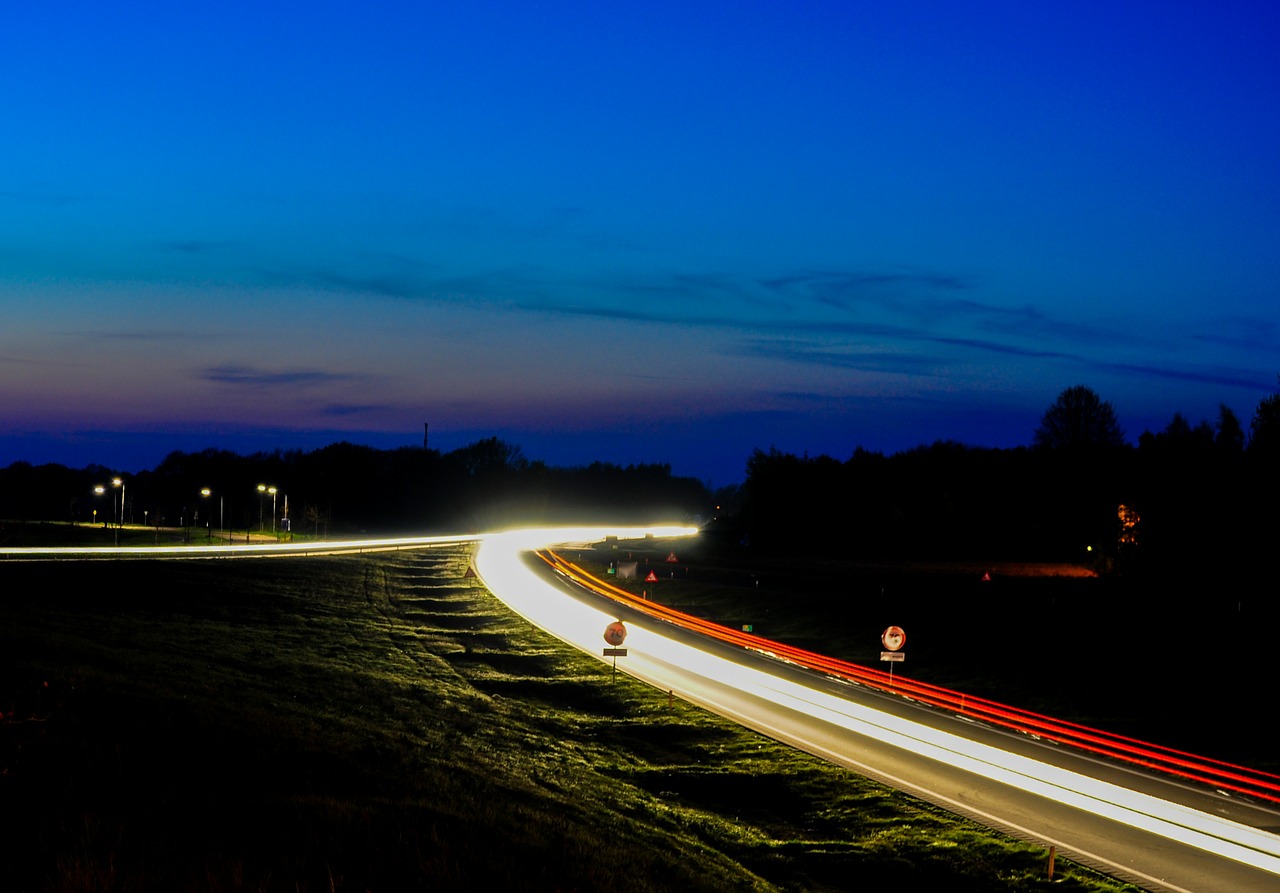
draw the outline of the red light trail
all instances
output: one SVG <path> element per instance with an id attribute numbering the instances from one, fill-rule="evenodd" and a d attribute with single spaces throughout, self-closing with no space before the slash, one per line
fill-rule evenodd
<path id="1" fill-rule="evenodd" d="M 930 684 L 827 656 L 717 624 L 637 596 L 597 577 L 550 550 L 535 553 L 553 568 L 588 589 L 653 617 L 733 645 L 768 655 L 786 662 L 822 673 L 839 680 L 902 695 L 961 716 L 1008 729 L 1222 790 L 1280 804 L 1280 776 L 1063 720 Z"/>

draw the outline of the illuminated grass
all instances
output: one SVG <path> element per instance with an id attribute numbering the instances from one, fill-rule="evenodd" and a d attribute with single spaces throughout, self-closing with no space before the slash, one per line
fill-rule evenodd
<path id="1" fill-rule="evenodd" d="M 411 554 L 298 560 L 8 565 L 0 616 L 0 853 L 5 890 L 844 890 L 884 882 L 947 890 L 1105 890 L 1118 888 L 1074 867 L 1047 882 L 1043 850 L 985 834 L 967 823 L 648 689 L 535 631 L 462 576 L 468 556 L 459 548 Z"/>

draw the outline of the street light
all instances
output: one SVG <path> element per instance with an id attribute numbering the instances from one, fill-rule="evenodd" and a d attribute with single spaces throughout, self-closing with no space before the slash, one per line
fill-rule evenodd
<path id="1" fill-rule="evenodd" d="M 117 527 L 123 526 L 124 516 L 125 494 L 125 484 L 121 477 L 117 477 L 112 479 L 112 487 L 120 487 L 120 510 L 117 522 Z M 114 510 L 114 495 L 113 497 L 113 512 Z"/>
<path id="2" fill-rule="evenodd" d="M 201 488 L 200 493 L 203 498 L 207 500 L 211 495 L 211 488 Z M 207 536 L 207 540 L 211 540 L 211 522 L 207 518 L 206 522 Z"/>
<path id="3" fill-rule="evenodd" d="M 275 532 L 275 519 L 277 487 L 260 484 L 256 486 L 260 496 L 260 532 L 265 529 L 263 521 L 263 504 L 262 500 L 268 492 L 272 497 L 273 503 L 273 535 Z"/>
<path id="4" fill-rule="evenodd" d="M 219 496 L 219 521 L 220 539 L 224 531 L 224 496 L 220 491 Z M 212 494 L 211 488 L 202 488 L 201 495 L 207 498 Z"/>

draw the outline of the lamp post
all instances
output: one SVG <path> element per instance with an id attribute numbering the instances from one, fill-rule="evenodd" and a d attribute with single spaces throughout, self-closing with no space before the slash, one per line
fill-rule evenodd
<path id="1" fill-rule="evenodd" d="M 200 492 L 201 496 L 206 500 L 210 497 L 212 492 L 211 489 L 206 487 L 201 489 Z M 211 522 L 207 514 L 206 526 L 207 534 L 207 540 L 211 540 Z"/>
<path id="2" fill-rule="evenodd" d="M 112 487 L 120 487 L 120 509 L 117 521 L 117 527 L 122 527 L 124 519 L 125 495 L 125 482 L 119 477 L 112 478 Z M 113 510 L 114 508 L 114 495 L 113 497 Z"/>
<path id="3" fill-rule="evenodd" d="M 224 508 L 224 496 L 220 489 L 219 496 L 219 526 L 220 540 L 224 533 L 224 521 L 225 517 Z M 208 487 L 201 493 L 211 493 Z"/>
<path id="4" fill-rule="evenodd" d="M 263 520 L 263 500 L 266 494 L 271 494 L 273 503 L 273 535 L 275 532 L 275 526 L 276 498 L 278 491 L 277 487 L 264 484 L 260 484 L 256 486 L 260 496 L 260 531 L 265 531 L 265 526 Z"/>
<path id="5" fill-rule="evenodd" d="M 95 495 L 99 497 L 105 494 L 107 488 L 103 485 L 96 485 L 93 487 Z M 93 524 L 96 528 L 96 520 L 98 512 L 96 504 L 93 510 Z M 106 525 L 106 520 L 104 515 L 104 528 Z"/>

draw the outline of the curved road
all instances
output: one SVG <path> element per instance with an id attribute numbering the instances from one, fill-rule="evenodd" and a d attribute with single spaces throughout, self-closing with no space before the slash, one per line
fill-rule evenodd
<path id="1" fill-rule="evenodd" d="M 1051 744 L 790 664 L 759 652 L 720 642 L 608 599 L 528 559 L 530 551 L 558 543 L 598 541 L 608 534 L 626 537 L 686 535 L 696 531 L 678 527 L 608 530 L 597 527 L 441 537 L 402 538 L 317 544 L 74 549 L 17 549 L 0 551 L 0 559 L 169 558 L 260 557 L 412 549 L 479 541 L 474 567 L 490 591 L 516 611 L 563 640 L 603 660 L 603 629 L 615 619 L 628 624 L 627 656 L 618 660 L 618 669 L 761 732 L 991 826 L 1046 846 L 1054 844 L 1063 855 L 1148 889 L 1192 893 L 1280 890 L 1280 812 L 1274 803 L 1221 792 Z"/>
<path id="2" fill-rule="evenodd" d="M 520 550 L 546 545 L 522 536 L 485 538 L 476 555 L 476 570 L 493 593 L 519 613 L 565 641 L 603 659 L 603 627 L 621 619 L 630 630 L 618 669 L 763 733 L 1022 838 L 1057 847 L 1061 854 L 1148 889 L 1198 893 L 1280 890 L 1280 813 L 1272 804 L 1235 797 L 962 718 L 869 688 L 836 680 L 758 653 L 711 640 L 610 600 L 521 557 Z"/>

